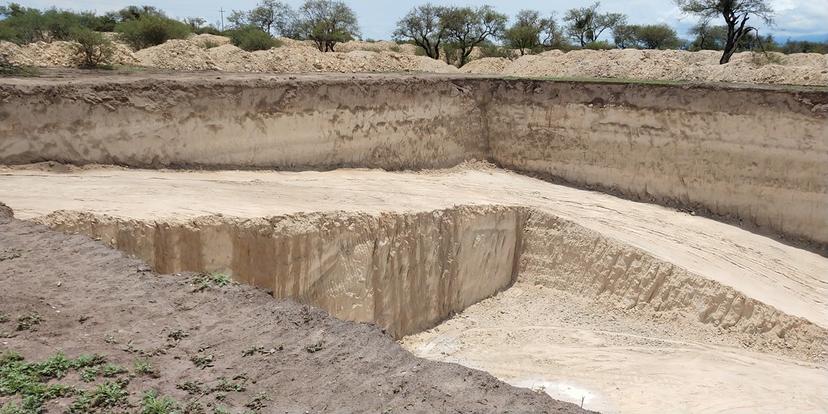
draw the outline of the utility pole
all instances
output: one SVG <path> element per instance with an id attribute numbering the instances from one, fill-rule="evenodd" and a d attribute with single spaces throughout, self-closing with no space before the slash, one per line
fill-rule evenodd
<path id="1" fill-rule="evenodd" d="M 220 22 L 221 31 L 224 32 L 224 19 L 223 14 L 224 16 L 224 12 L 223 8 L 220 8 Z"/>

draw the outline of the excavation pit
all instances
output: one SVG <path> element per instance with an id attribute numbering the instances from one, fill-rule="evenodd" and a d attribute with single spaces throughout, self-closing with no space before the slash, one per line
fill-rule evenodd
<path id="1" fill-rule="evenodd" d="M 417 355 L 485 370 L 512 384 L 536 389 L 605 412 L 701 411 L 727 408 L 746 400 L 756 402 L 750 411 L 818 410 L 828 405 L 819 390 L 828 387 L 825 367 L 828 316 L 825 312 L 828 260 L 820 253 L 828 240 L 826 174 L 828 139 L 825 91 L 714 86 L 604 84 L 452 77 L 342 76 L 252 77 L 232 74 L 218 81 L 185 75 L 142 79 L 110 79 L 94 87 L 89 79 L 21 81 L 1 87 L 5 100 L 0 163 L 17 164 L 57 161 L 67 164 L 11 165 L 0 170 L 0 195 L 19 217 L 65 232 L 86 235 L 143 260 L 160 272 L 220 272 L 281 297 L 320 307 L 340 319 L 377 324 Z"/>

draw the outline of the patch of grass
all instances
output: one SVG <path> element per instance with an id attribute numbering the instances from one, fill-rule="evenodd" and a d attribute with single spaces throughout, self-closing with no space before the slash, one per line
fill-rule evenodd
<path id="1" fill-rule="evenodd" d="M 20 331 L 27 330 L 34 331 L 39 324 L 43 321 L 42 317 L 36 312 L 31 312 L 31 313 L 24 315 L 19 316 L 17 320 L 17 330 Z"/>
<path id="2" fill-rule="evenodd" d="M 141 414 L 169 414 L 178 413 L 178 403 L 170 397 L 158 395 L 157 391 L 151 390 L 144 394 L 141 401 Z"/>
<path id="3" fill-rule="evenodd" d="M 6 352 L 0 358 L 0 395 L 5 397 L 18 396 L 21 400 L 21 405 L 9 404 L 4 405 L 4 410 L 11 412 L 22 410 L 27 413 L 40 413 L 43 405 L 47 400 L 75 395 L 77 391 L 72 387 L 60 384 L 47 384 L 51 379 L 62 378 L 70 369 L 74 368 L 74 361 L 66 358 L 63 354 L 57 354 L 42 362 L 36 363 L 29 363 L 19 354 L 12 352 Z"/>
<path id="4" fill-rule="evenodd" d="M 199 292 L 212 287 L 215 288 L 220 288 L 228 286 L 232 283 L 232 279 L 226 274 L 214 272 L 215 273 L 199 274 L 193 278 L 192 283 L 195 287 L 194 292 Z"/>
<path id="5" fill-rule="evenodd" d="M 62 353 L 57 353 L 55 355 L 40 363 L 32 365 L 35 371 L 41 378 L 53 378 L 62 379 L 68 372 L 68 371 L 75 368 L 75 362 L 69 359 Z"/>
<path id="6" fill-rule="evenodd" d="M 76 399 L 69 408 L 69 413 L 87 413 L 97 408 L 112 408 L 124 405 L 126 404 L 128 394 L 125 388 L 125 383 L 120 381 L 116 382 L 108 381 L 99 385 L 93 390 L 85 392 Z"/>

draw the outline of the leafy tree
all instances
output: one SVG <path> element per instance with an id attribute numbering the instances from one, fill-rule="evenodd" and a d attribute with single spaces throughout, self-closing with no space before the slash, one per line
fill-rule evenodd
<path id="1" fill-rule="evenodd" d="M 691 28 L 689 32 L 694 38 L 690 46 L 690 50 L 696 51 L 701 50 L 723 50 L 727 35 L 727 30 L 726 26 L 712 26 L 709 21 L 703 21 Z"/>
<path id="2" fill-rule="evenodd" d="M 727 31 L 724 47 L 723 54 L 720 60 L 720 64 L 728 63 L 745 36 L 752 32 L 757 33 L 758 29 L 747 24 L 751 16 L 757 16 L 767 24 L 773 24 L 773 11 L 768 0 L 674 0 L 680 9 L 685 13 L 697 15 L 704 21 L 708 21 L 719 16 L 724 18 Z"/>
<path id="3" fill-rule="evenodd" d="M 442 45 L 445 40 L 446 30 L 442 21 L 442 17 L 446 10 L 446 7 L 437 6 L 430 4 L 425 4 L 414 8 L 402 19 L 397 23 L 397 27 L 394 33 L 395 40 L 410 40 L 416 45 L 423 49 L 425 54 L 434 59 L 439 59 Z"/>
<path id="4" fill-rule="evenodd" d="M 147 16 L 154 17 L 165 17 L 165 14 L 157 8 L 152 6 L 136 6 L 132 5 L 122 9 L 117 12 L 119 22 L 123 22 L 140 19 Z"/>
<path id="5" fill-rule="evenodd" d="M 295 29 L 300 38 L 312 40 L 321 52 L 334 51 L 335 44 L 348 41 L 358 37 L 360 32 L 356 16 L 352 9 L 343 2 L 331 0 L 306 0 L 299 10 L 299 15 Z"/>
<path id="6" fill-rule="evenodd" d="M 189 17 L 183 19 L 183 22 L 189 26 L 191 32 L 196 32 L 202 28 L 207 22 L 205 18 L 199 17 Z"/>
<path id="7" fill-rule="evenodd" d="M 101 65 L 109 63 L 112 57 L 114 50 L 112 42 L 103 35 L 88 28 L 77 28 L 72 31 L 72 39 L 77 43 L 75 46 L 77 50 L 83 57 L 82 67 L 89 68 L 95 68 Z"/>
<path id="8" fill-rule="evenodd" d="M 246 51 L 268 50 L 279 45 L 279 42 L 268 33 L 256 26 L 251 25 L 231 30 L 227 34 L 234 45 Z"/>
<path id="9" fill-rule="evenodd" d="M 562 33 L 553 16 L 546 18 L 542 18 L 540 12 L 532 10 L 522 10 L 516 15 L 514 24 L 505 31 L 503 37 L 508 47 L 519 50 L 522 56 L 528 51 L 532 51 L 542 47 L 554 47 L 562 43 Z"/>
<path id="10" fill-rule="evenodd" d="M 676 31 L 666 24 L 660 24 L 658 25 L 622 25 L 616 26 L 613 30 L 614 40 L 617 47 L 622 48 L 663 49 L 677 48 L 681 43 L 677 35 Z"/>
<path id="11" fill-rule="evenodd" d="M 171 39 L 184 39 L 190 35 L 190 27 L 186 24 L 182 22 L 162 16 L 147 14 L 138 18 L 126 20 L 120 23 L 116 26 L 116 30 L 120 33 L 123 39 L 135 49 L 140 49 L 161 44 Z"/>
<path id="12" fill-rule="evenodd" d="M 289 34 L 291 26 L 296 17 L 294 11 L 288 4 L 274 0 L 262 0 L 255 8 L 249 11 L 240 11 L 236 10 L 232 11 L 228 18 L 232 27 L 239 29 L 248 26 L 254 26 L 267 33 L 273 35 L 285 35 Z"/>
<path id="13" fill-rule="evenodd" d="M 441 19 L 442 24 L 446 31 L 446 37 L 449 43 L 449 48 L 455 50 L 458 54 L 458 68 L 466 64 L 474 47 L 490 38 L 500 38 L 505 30 L 506 23 L 508 19 L 506 15 L 497 12 L 489 6 L 483 6 L 477 9 L 469 7 L 455 7 L 447 8 Z"/>
<path id="14" fill-rule="evenodd" d="M 596 2 L 587 7 L 575 8 L 567 11 L 563 19 L 566 24 L 566 31 L 568 35 L 582 47 L 584 47 L 588 44 L 596 42 L 603 32 L 607 30 L 626 23 L 626 16 L 619 13 L 599 13 L 600 3 Z"/>

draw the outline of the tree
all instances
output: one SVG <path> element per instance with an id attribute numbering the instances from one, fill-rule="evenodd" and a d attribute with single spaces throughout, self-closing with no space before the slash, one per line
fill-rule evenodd
<path id="1" fill-rule="evenodd" d="M 701 50 L 723 50 L 727 34 L 727 30 L 726 26 L 712 26 L 709 21 L 703 21 L 691 28 L 689 32 L 695 37 L 690 46 L 690 50 L 696 51 Z"/>
<path id="2" fill-rule="evenodd" d="M 599 13 L 600 3 L 597 2 L 588 7 L 577 8 L 568 10 L 563 19 L 566 24 L 566 31 L 569 36 L 583 47 L 596 42 L 603 32 L 607 30 L 626 23 L 626 16 L 620 13 Z"/>
<path id="3" fill-rule="evenodd" d="M 299 10 L 300 17 L 296 24 L 297 35 L 305 39 L 312 40 L 320 51 L 324 52 L 333 51 L 337 43 L 349 41 L 359 36 L 360 32 L 356 16 L 352 9 L 341 1 L 327 0 L 306 0 Z"/>
<path id="4" fill-rule="evenodd" d="M 474 47 L 490 38 L 498 38 L 503 34 L 508 19 L 506 15 L 497 12 L 489 6 L 483 6 L 477 9 L 469 7 L 453 7 L 446 9 L 441 19 L 442 24 L 446 31 L 446 38 L 450 43 L 448 48 L 458 51 L 458 68 L 466 64 Z"/>
<path id="5" fill-rule="evenodd" d="M 508 47 L 519 50 L 522 56 L 528 51 L 535 50 L 540 47 L 554 47 L 559 46 L 562 41 L 562 34 L 554 18 L 554 15 L 547 18 L 542 18 L 540 12 L 532 10 L 522 10 L 516 15 L 514 24 L 504 31 L 503 37 Z"/>
<path id="6" fill-rule="evenodd" d="M 292 23 L 295 19 L 295 13 L 291 7 L 287 4 L 276 0 L 262 0 L 255 8 L 249 11 L 245 11 L 233 10 L 228 17 L 228 21 L 234 29 L 242 29 L 248 26 L 254 26 L 266 33 L 273 35 L 287 35 Z"/>
<path id="7" fill-rule="evenodd" d="M 183 22 L 189 26 L 191 31 L 195 32 L 199 30 L 207 23 L 206 19 L 199 17 L 190 17 L 183 19 Z"/>
<path id="8" fill-rule="evenodd" d="M 447 8 L 430 4 L 426 4 L 414 8 L 402 19 L 397 23 L 397 27 L 394 33 L 395 40 L 410 40 L 423 49 L 426 55 L 434 59 L 440 59 L 441 46 L 445 39 L 446 30 L 441 20 Z"/>
<path id="9" fill-rule="evenodd" d="M 681 42 L 678 37 L 676 31 L 666 24 L 660 24 L 658 25 L 622 25 L 616 26 L 613 30 L 614 40 L 617 47 L 622 48 L 663 49 L 677 48 Z"/>
<path id="10" fill-rule="evenodd" d="M 752 32 L 758 33 L 758 28 L 746 25 L 751 16 L 757 16 L 767 24 L 773 24 L 773 11 L 767 0 L 674 0 L 680 9 L 685 13 L 697 15 L 704 21 L 708 21 L 718 16 L 723 16 L 727 30 L 723 54 L 720 60 L 720 64 L 727 64 L 745 36 Z"/>
<path id="11" fill-rule="evenodd" d="M 78 53 L 83 56 L 83 62 L 81 66 L 85 68 L 95 68 L 103 64 L 109 63 L 112 57 L 114 50 L 112 42 L 100 33 L 87 28 L 77 28 L 72 31 L 72 37 L 76 43 L 75 47 Z"/>

